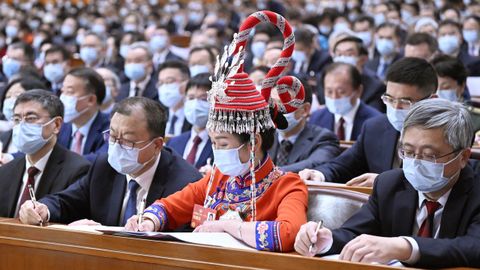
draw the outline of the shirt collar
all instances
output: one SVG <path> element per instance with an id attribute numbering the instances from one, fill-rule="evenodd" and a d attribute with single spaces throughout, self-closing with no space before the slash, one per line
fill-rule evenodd
<path id="1" fill-rule="evenodd" d="M 192 128 L 191 131 L 191 138 L 196 138 L 194 137 L 199 136 L 202 140 L 202 142 L 207 141 L 209 138 L 208 133 L 206 129 L 204 129 L 198 133 L 196 132 L 194 128 Z"/>
<path id="2" fill-rule="evenodd" d="M 267 154 L 260 164 L 255 168 L 255 175 L 256 183 L 260 182 L 261 181 L 267 177 L 274 168 L 274 166 L 273 162 L 269 156 L 268 154 Z M 239 185 L 244 187 L 250 185 L 252 178 L 250 173 L 250 169 L 249 171 L 242 176 L 236 176 L 235 179 Z"/>
<path id="3" fill-rule="evenodd" d="M 278 136 L 278 140 L 280 144 L 283 140 L 287 140 L 289 141 L 293 144 L 295 143 L 298 137 L 302 130 L 301 129 L 299 133 L 298 131 L 298 133 L 287 138 L 284 137 L 282 133 L 283 132 L 277 132 Z"/>
<path id="4" fill-rule="evenodd" d="M 83 126 L 79 127 L 77 127 L 73 122 L 72 125 L 72 137 L 74 137 L 78 129 L 84 137 L 88 136 L 89 131 L 91 126 L 96 118 L 99 112 L 97 111 Z"/>
<path id="5" fill-rule="evenodd" d="M 356 113 L 357 112 L 360 105 L 360 100 L 358 97 L 355 104 L 353 107 L 347 114 L 343 115 L 335 114 L 335 122 L 336 124 L 339 120 L 339 119 L 343 117 L 344 121 L 348 124 L 353 124 Z"/>
<path id="6" fill-rule="evenodd" d="M 128 187 L 128 183 L 132 180 L 135 180 L 139 185 L 144 190 L 148 191 L 150 187 L 161 157 L 161 153 L 160 153 L 157 158 L 153 166 L 151 166 L 148 170 L 144 172 L 140 175 L 135 178 L 129 175 L 126 175 L 127 181 L 127 185 Z"/>
<path id="7" fill-rule="evenodd" d="M 177 116 L 177 120 L 179 118 L 183 118 L 184 116 L 184 110 L 183 108 L 177 109 L 179 110 L 173 111 L 170 107 L 169 112 L 169 116 L 170 114 L 169 119 L 170 119 L 175 115 Z"/>
<path id="8" fill-rule="evenodd" d="M 140 88 L 139 89 L 143 90 L 147 87 L 146 86 L 150 80 L 151 76 L 152 75 L 148 74 L 143 81 L 139 82 L 138 84 L 136 83 L 132 80 L 130 80 L 130 89 L 134 89 L 136 87 Z"/>
<path id="9" fill-rule="evenodd" d="M 43 172 L 44 171 L 49 158 L 53 150 L 53 148 L 48 152 L 34 164 L 31 163 L 29 158 L 28 155 L 27 155 L 25 159 L 26 161 L 26 167 L 27 169 L 33 166 L 34 166 L 41 172 Z"/>
<path id="10" fill-rule="evenodd" d="M 451 189 L 448 191 L 440 197 L 440 198 L 436 201 L 441 204 L 442 208 L 444 208 L 451 192 Z M 423 207 L 424 201 L 425 200 L 429 200 L 424 194 L 423 192 L 418 191 L 418 209 L 420 209 Z"/>

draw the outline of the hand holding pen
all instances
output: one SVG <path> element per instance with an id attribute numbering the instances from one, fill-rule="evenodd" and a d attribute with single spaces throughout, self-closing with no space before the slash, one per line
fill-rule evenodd
<path id="1" fill-rule="evenodd" d="M 33 209 L 37 209 L 36 208 L 37 203 L 34 190 L 31 184 L 28 184 L 28 188 L 30 197 L 31 200 L 33 205 Z M 41 226 L 43 226 L 43 221 L 44 220 L 40 219 L 39 224 Z"/>

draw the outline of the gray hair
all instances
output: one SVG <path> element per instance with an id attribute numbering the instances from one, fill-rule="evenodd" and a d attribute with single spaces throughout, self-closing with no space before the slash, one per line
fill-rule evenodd
<path id="1" fill-rule="evenodd" d="M 447 143 L 455 150 L 465 149 L 471 147 L 474 132 L 471 118 L 469 112 L 462 104 L 455 102 L 451 102 L 447 100 L 438 98 L 428 99 L 416 103 L 411 109 L 405 119 L 402 131 L 402 140 L 405 131 L 411 127 L 420 127 L 423 129 L 429 129 L 442 128 L 444 133 L 444 137 Z"/>
<path id="2" fill-rule="evenodd" d="M 111 69 L 102 67 L 100 68 L 96 68 L 95 70 L 100 74 L 103 72 L 107 73 L 108 75 L 113 81 L 116 89 L 119 90 L 121 87 L 121 81 L 118 75 L 114 73 Z"/>
<path id="3" fill-rule="evenodd" d="M 147 57 L 148 59 L 152 59 L 153 58 L 153 54 L 151 53 L 150 48 L 148 43 L 143 41 L 137 41 L 139 42 L 135 42 L 129 45 L 128 50 L 128 51 L 140 48 L 141 49 L 142 49 L 147 53 Z"/>

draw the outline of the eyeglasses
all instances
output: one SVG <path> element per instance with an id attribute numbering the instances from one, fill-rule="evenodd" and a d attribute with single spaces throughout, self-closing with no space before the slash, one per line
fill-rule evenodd
<path id="1" fill-rule="evenodd" d="M 415 159 L 423 160 L 435 163 L 437 163 L 437 160 L 457 152 L 461 151 L 461 149 L 458 149 L 441 156 L 432 155 L 424 154 L 415 154 L 415 151 L 411 150 L 406 150 L 402 148 L 399 148 L 398 151 L 399 157 L 402 159 L 408 158 Z"/>
<path id="2" fill-rule="evenodd" d="M 29 115 L 27 116 L 22 117 L 18 116 L 14 116 L 10 119 L 13 121 L 14 125 L 16 125 L 23 121 L 30 124 L 37 123 L 40 119 L 44 118 L 43 116 L 31 115 Z M 45 117 L 46 118 L 50 118 L 49 116 L 45 116 Z"/>
<path id="3" fill-rule="evenodd" d="M 397 107 L 397 106 L 404 109 L 408 109 L 415 103 L 422 100 L 426 99 L 430 97 L 430 95 L 423 98 L 417 101 L 413 101 L 409 99 L 403 98 L 396 99 L 386 94 L 382 94 L 381 98 L 384 103 L 384 104 L 392 106 L 392 107 Z M 398 105 L 396 106 L 395 106 L 395 102 Z"/>
<path id="4" fill-rule="evenodd" d="M 122 149 L 128 150 L 132 150 L 136 145 L 140 144 L 151 141 L 149 140 L 147 140 L 134 142 L 113 136 L 110 134 L 110 130 L 107 130 L 102 132 L 105 141 L 109 141 L 107 142 L 111 145 L 118 143 Z"/>

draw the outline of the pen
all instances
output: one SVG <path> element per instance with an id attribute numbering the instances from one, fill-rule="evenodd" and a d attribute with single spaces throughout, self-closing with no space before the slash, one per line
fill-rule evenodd
<path id="1" fill-rule="evenodd" d="M 145 198 L 143 198 L 140 204 L 140 207 L 138 215 L 138 225 L 140 225 L 143 221 L 143 213 L 145 209 L 145 206 L 146 202 Z"/>
<path id="2" fill-rule="evenodd" d="M 33 208 L 35 209 L 36 208 L 36 204 L 37 202 L 35 196 L 34 190 L 31 184 L 28 184 L 28 187 L 30 198 L 33 204 Z M 40 226 L 43 226 L 43 222 L 44 221 L 40 220 Z"/>
<path id="3" fill-rule="evenodd" d="M 323 220 L 320 220 L 317 224 L 316 230 L 315 231 L 315 235 L 317 235 L 319 231 L 322 227 L 323 223 Z M 316 243 L 311 243 L 310 247 L 309 248 L 309 253 L 312 253 L 312 250 L 315 244 Z"/>

